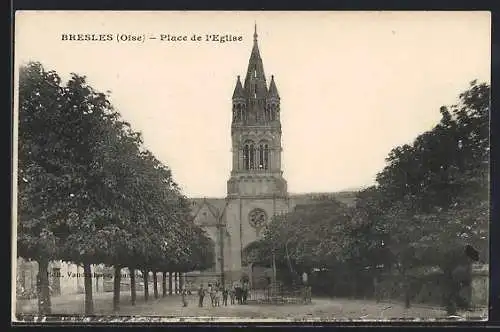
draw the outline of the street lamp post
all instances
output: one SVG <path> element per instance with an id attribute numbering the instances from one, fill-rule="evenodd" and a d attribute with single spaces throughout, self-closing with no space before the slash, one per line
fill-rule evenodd
<path id="1" fill-rule="evenodd" d="M 272 257 L 272 261 L 273 277 L 273 284 L 276 284 L 276 278 L 277 280 L 276 271 L 276 267 L 275 252 L 273 248 Z"/>
<path id="2" fill-rule="evenodd" d="M 224 288 L 225 286 L 224 265 L 224 235 L 223 228 L 224 226 L 222 222 L 222 218 L 218 218 L 218 223 L 220 242 L 220 262 L 221 280 L 221 284 Z"/>

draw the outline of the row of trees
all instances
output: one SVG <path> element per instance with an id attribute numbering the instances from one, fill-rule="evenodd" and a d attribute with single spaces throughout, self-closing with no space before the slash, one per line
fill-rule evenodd
<path id="1" fill-rule="evenodd" d="M 18 256 L 39 262 L 39 307 L 42 314 L 50 313 L 50 300 L 47 264 L 52 260 L 62 260 L 83 265 L 85 276 L 85 308 L 87 314 L 93 311 L 92 302 L 91 264 L 104 264 L 115 268 L 115 280 L 114 305 L 118 310 L 121 269 L 127 267 L 133 277 L 137 268 L 144 272 L 146 288 L 148 272 L 187 271 L 207 268 L 213 264 L 213 244 L 203 231 L 191 221 L 188 201 L 172 178 L 171 170 L 159 161 L 145 148 L 140 134 L 132 130 L 129 124 L 121 119 L 120 114 L 114 110 L 106 94 L 95 91 L 87 82 L 85 77 L 73 73 L 67 84 L 62 84 L 61 79 L 55 71 L 46 71 L 40 63 L 32 62 L 20 68 L 19 93 L 18 179 L 18 199 L 17 250 Z M 135 301 L 135 288 L 132 282 L 132 301 Z"/>
<path id="2" fill-rule="evenodd" d="M 409 288 L 411 277 L 418 268 L 439 266 L 448 281 L 445 302 L 450 312 L 455 310 L 458 283 L 467 277 L 467 264 L 478 257 L 468 257 L 464 252 L 465 247 L 474 255 L 476 247 L 480 254 L 480 259 L 487 261 L 488 248 L 489 194 L 488 184 L 489 164 L 489 130 L 490 88 L 488 84 L 472 81 L 468 90 L 460 94 L 457 105 L 440 108 L 441 120 L 433 129 L 418 136 L 412 144 L 406 144 L 392 150 L 386 160 L 387 164 L 377 177 L 377 184 L 361 191 L 357 194 L 355 207 L 349 207 L 337 201 L 326 202 L 297 208 L 292 213 L 276 217 L 268 226 L 263 240 L 251 244 L 245 251 L 246 260 L 254 263 L 269 264 L 274 251 L 277 263 L 292 272 L 316 269 L 326 269 L 356 273 L 370 271 L 374 277 L 384 271 L 399 275 L 406 293 L 406 305 L 410 305 Z"/>

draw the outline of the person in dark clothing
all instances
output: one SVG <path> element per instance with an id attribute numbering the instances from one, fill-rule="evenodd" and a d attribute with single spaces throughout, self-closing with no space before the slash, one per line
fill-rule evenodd
<path id="1" fill-rule="evenodd" d="M 247 282 L 243 283 L 242 292 L 242 303 L 245 304 L 247 303 L 248 294 L 249 290 L 249 286 Z"/>
<path id="2" fill-rule="evenodd" d="M 235 296 L 238 303 L 238 304 L 242 304 L 242 288 L 238 286 L 236 287 L 235 288 Z"/>
<path id="3" fill-rule="evenodd" d="M 248 291 L 247 289 L 243 289 L 242 292 L 242 304 L 246 304 L 247 302 L 248 295 Z"/>
<path id="4" fill-rule="evenodd" d="M 223 301 L 224 306 L 227 306 L 229 290 L 226 288 L 224 288 L 222 293 Z"/>
<path id="5" fill-rule="evenodd" d="M 203 307 L 203 302 L 205 294 L 205 289 L 203 288 L 203 284 L 201 284 L 198 290 L 199 302 L 199 307 Z"/>

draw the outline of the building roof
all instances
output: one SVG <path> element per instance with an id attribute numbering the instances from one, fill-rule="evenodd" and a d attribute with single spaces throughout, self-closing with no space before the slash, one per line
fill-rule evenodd
<path id="1" fill-rule="evenodd" d="M 290 199 L 294 205 L 304 205 L 311 204 L 316 202 L 334 199 L 349 206 L 355 205 L 357 191 L 344 191 L 340 192 L 327 192 L 307 193 L 293 194 L 289 194 Z"/>
<path id="2" fill-rule="evenodd" d="M 268 98 L 273 97 L 278 99 L 280 98 L 279 95 L 274 79 L 274 75 L 272 75 L 268 93 L 267 96 Z"/>
<path id="3" fill-rule="evenodd" d="M 224 213 L 226 208 L 227 202 L 224 198 L 190 198 L 191 206 L 191 210 L 194 220 L 198 214 L 205 205 L 214 218 L 216 220 L 220 220 Z"/>
<path id="4" fill-rule="evenodd" d="M 233 94 L 232 98 L 234 99 L 239 98 L 245 98 L 245 92 L 242 85 L 240 80 L 240 76 L 238 74 L 237 79 L 237 81 Z"/>

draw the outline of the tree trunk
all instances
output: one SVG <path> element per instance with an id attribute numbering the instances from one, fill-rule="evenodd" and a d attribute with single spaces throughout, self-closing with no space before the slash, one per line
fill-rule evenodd
<path id="1" fill-rule="evenodd" d="M 148 270 L 144 270 L 143 272 L 144 286 L 144 298 L 146 302 L 148 301 L 149 297 L 149 272 Z"/>
<path id="2" fill-rule="evenodd" d="M 405 291 L 405 308 L 407 308 L 407 309 L 411 307 L 410 298 L 410 291 L 408 287 Z"/>
<path id="3" fill-rule="evenodd" d="M 179 289 L 180 293 L 182 293 L 184 286 L 183 274 L 182 273 L 178 273 L 179 281 Z"/>
<path id="4" fill-rule="evenodd" d="M 288 251 L 288 241 L 286 241 L 285 244 L 285 252 L 287 259 L 287 260 L 289 267 L 290 273 L 292 276 L 293 277 L 295 276 L 295 272 L 293 268 L 292 264 Z"/>
<path id="5" fill-rule="evenodd" d="M 162 296 L 165 297 L 167 292 L 166 291 L 166 284 L 167 272 L 163 272 L 162 277 Z"/>
<path id="6" fill-rule="evenodd" d="M 352 279 L 352 295 L 351 295 L 353 299 L 356 299 L 357 297 L 357 277 L 355 274 L 354 277 Z"/>
<path id="7" fill-rule="evenodd" d="M 156 300 L 158 297 L 158 290 L 157 275 L 157 271 L 155 271 L 157 270 L 153 271 L 153 280 L 154 292 L 154 296 Z"/>
<path id="8" fill-rule="evenodd" d="M 374 276 L 373 279 L 373 291 L 376 302 L 377 303 L 379 303 L 381 299 L 381 296 L 379 286 L 379 281 L 377 276 Z"/>
<path id="9" fill-rule="evenodd" d="M 92 315 L 93 313 L 93 301 L 92 276 L 91 265 L 86 263 L 83 264 L 84 276 L 85 300 L 85 314 L 88 315 Z"/>
<path id="10" fill-rule="evenodd" d="M 133 268 L 129 268 L 130 277 L 130 281 L 131 299 L 131 304 L 134 305 L 135 305 L 136 301 L 136 288 L 135 273 L 135 269 Z"/>
<path id="11" fill-rule="evenodd" d="M 175 293 L 176 294 L 177 294 L 179 293 L 178 284 L 179 286 L 178 281 L 178 274 L 176 271 L 174 274 Z"/>
<path id="12" fill-rule="evenodd" d="M 121 285 L 121 267 L 119 266 L 115 266 L 114 271 L 114 278 L 113 299 L 113 310 L 118 312 L 119 308 L 120 297 Z"/>
<path id="13" fill-rule="evenodd" d="M 457 312 L 457 295 L 458 289 L 457 291 L 456 283 L 452 275 L 452 272 L 448 270 L 445 270 L 443 279 L 445 288 L 444 297 L 444 304 L 448 315 L 455 315 Z"/>
<path id="14" fill-rule="evenodd" d="M 409 277 L 406 272 L 408 272 L 407 271 L 406 267 L 402 264 L 400 264 L 398 268 L 399 275 L 401 279 L 402 283 L 402 289 L 404 296 L 404 305 L 406 309 L 410 308 L 411 307 L 410 298 L 410 282 Z"/>
<path id="15" fill-rule="evenodd" d="M 404 283 L 404 293 L 405 299 L 404 297 L 405 307 L 407 309 L 411 307 L 410 298 L 411 300 L 411 288 L 410 281 L 408 276 L 404 275 L 403 277 Z"/>
<path id="16" fill-rule="evenodd" d="M 169 272 L 169 295 L 172 295 L 172 290 L 173 292 L 172 287 L 173 289 L 172 278 L 172 272 Z"/>
<path id="17" fill-rule="evenodd" d="M 49 284 L 48 268 L 48 264 L 49 264 L 48 260 L 43 259 L 38 261 L 39 270 L 37 278 L 38 306 L 40 315 L 46 315 L 51 314 L 51 304 Z"/>

